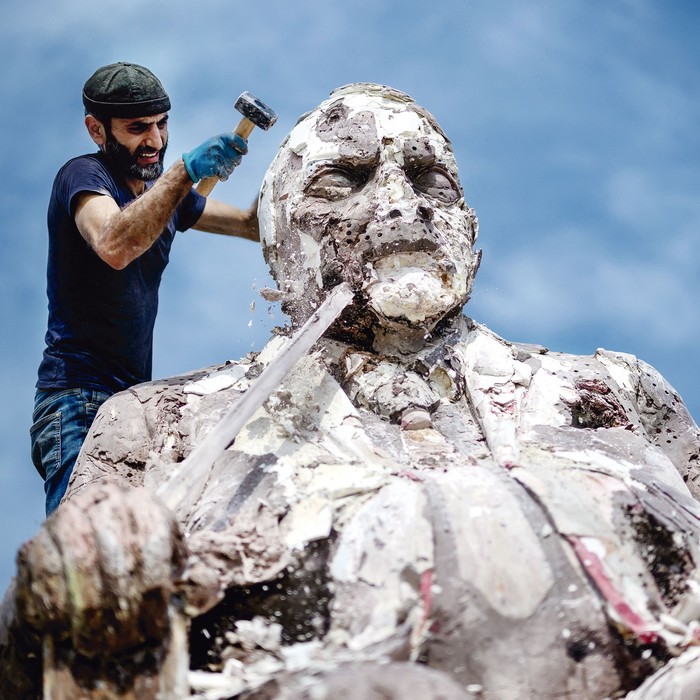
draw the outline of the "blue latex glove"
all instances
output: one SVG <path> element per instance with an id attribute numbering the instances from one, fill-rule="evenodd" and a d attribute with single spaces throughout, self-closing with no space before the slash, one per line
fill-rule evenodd
<path id="1" fill-rule="evenodd" d="M 216 176 L 221 180 L 226 180 L 236 166 L 240 164 L 242 156 L 247 152 L 247 142 L 239 136 L 232 133 L 225 133 L 210 138 L 191 151 L 182 155 L 187 172 L 194 183 L 205 178 Z"/>

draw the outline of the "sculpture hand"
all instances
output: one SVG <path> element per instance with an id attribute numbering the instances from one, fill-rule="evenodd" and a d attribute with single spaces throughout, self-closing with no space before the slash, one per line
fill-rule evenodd
<path id="1" fill-rule="evenodd" d="M 174 582 L 184 563 L 184 547 L 179 529 L 171 513 L 144 489 L 124 489 L 106 482 L 85 490 L 67 501 L 48 519 L 39 534 L 21 548 L 18 560 L 18 608 L 25 627 L 42 633 L 48 631 L 58 638 L 69 638 L 75 651 L 89 658 L 95 655 L 107 655 L 164 638 L 169 624 L 167 610 Z"/>

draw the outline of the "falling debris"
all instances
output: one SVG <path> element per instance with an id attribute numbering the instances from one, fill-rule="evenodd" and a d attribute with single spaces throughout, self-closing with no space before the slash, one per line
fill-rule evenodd
<path id="1" fill-rule="evenodd" d="M 281 301 L 284 297 L 284 294 L 279 290 L 272 289 L 267 287 L 265 287 L 260 290 L 260 295 L 267 301 L 272 303 Z"/>

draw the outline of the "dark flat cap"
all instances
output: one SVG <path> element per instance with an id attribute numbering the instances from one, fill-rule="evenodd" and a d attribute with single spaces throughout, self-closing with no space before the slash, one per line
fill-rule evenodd
<path id="1" fill-rule="evenodd" d="M 158 78 L 147 68 L 133 63 L 119 62 L 98 68 L 86 82 L 83 89 L 83 104 L 88 112 L 102 117 L 131 118 L 154 115 L 167 112 L 171 106 L 169 98 Z"/>

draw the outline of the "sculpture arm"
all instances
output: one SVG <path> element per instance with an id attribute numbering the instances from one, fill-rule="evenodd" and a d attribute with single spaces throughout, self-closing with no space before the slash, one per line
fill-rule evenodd
<path id="1" fill-rule="evenodd" d="M 133 697 L 146 697 L 140 693 L 147 687 L 159 687 L 163 697 L 183 697 L 181 661 L 185 657 L 184 619 L 175 598 L 176 584 L 185 564 L 186 546 L 175 517 L 145 489 L 126 489 L 105 482 L 92 487 L 62 505 L 44 524 L 38 535 L 21 547 L 17 559 L 17 575 L 0 608 L 0 692 L 3 698 L 47 698 L 46 688 L 54 688 L 59 697 L 78 697 L 74 683 L 85 683 L 86 668 L 96 667 L 105 693 L 99 697 L 117 697 L 108 690 L 121 682 L 133 685 Z M 138 664 L 143 657 L 153 659 L 153 664 Z M 117 664 L 109 664 L 112 658 L 120 659 Z M 96 694 L 79 696 L 97 698 Z"/>

